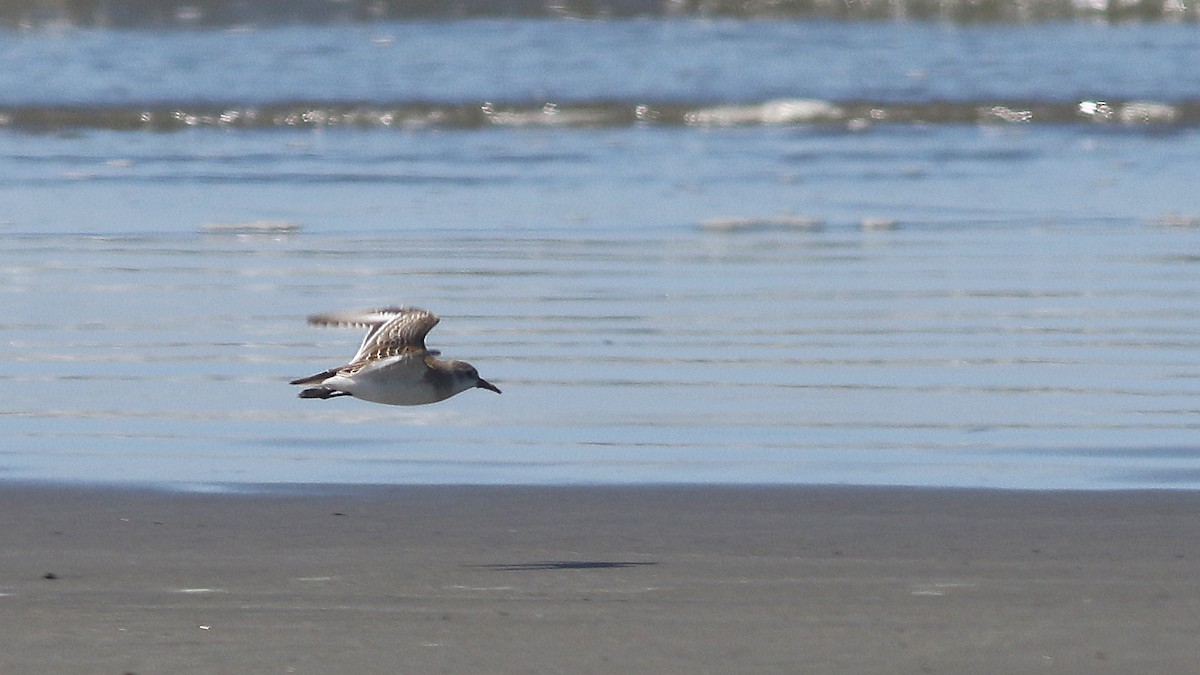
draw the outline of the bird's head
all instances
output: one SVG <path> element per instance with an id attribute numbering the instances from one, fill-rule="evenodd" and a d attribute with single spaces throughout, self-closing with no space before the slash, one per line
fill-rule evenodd
<path id="1" fill-rule="evenodd" d="M 480 388 L 495 392 L 496 394 L 502 393 L 500 389 L 494 385 L 480 377 L 476 368 L 468 363 L 460 361 L 455 361 L 450 364 L 451 368 L 459 387 L 463 390 L 471 388 Z"/>

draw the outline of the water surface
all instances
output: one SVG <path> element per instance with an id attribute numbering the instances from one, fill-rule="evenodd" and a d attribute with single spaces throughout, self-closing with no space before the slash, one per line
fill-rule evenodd
<path id="1" fill-rule="evenodd" d="M 558 483 L 629 482 L 842 483 L 1033 488 L 1198 487 L 1200 252 L 1195 71 L 1198 40 L 1187 26 L 985 25 L 711 21 L 556 22 L 491 20 L 185 31 L 76 29 L 8 32 L 0 52 L 0 105 L 0 273 L 4 447 L 0 477 L 15 480 L 145 482 L 192 486 L 235 483 Z M 442 315 L 429 344 L 474 364 L 506 393 L 468 392 L 436 406 L 396 409 L 352 400 L 300 401 L 287 380 L 344 362 L 359 341 L 357 332 L 306 327 L 307 313 L 405 303 Z M 353 123 L 330 117 L 349 109 L 384 115 Z M 228 111 L 258 111 L 265 123 L 220 119 Z M 611 118 L 556 118 L 593 110 Z"/>

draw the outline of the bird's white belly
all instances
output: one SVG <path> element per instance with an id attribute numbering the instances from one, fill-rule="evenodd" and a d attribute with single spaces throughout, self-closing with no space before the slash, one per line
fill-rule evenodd
<path id="1" fill-rule="evenodd" d="M 409 406 L 433 403 L 445 399 L 438 390 L 420 381 L 411 382 L 383 381 L 379 378 L 333 378 L 341 381 L 328 383 L 341 390 L 346 392 L 359 399 L 380 404 Z"/>

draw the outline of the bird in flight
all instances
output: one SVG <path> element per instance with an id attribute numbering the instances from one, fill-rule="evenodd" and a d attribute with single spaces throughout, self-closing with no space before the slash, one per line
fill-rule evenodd
<path id="1" fill-rule="evenodd" d="M 439 402 L 471 388 L 480 388 L 500 393 L 499 388 L 481 378 L 474 367 L 463 361 L 438 359 L 440 352 L 425 348 L 425 336 L 440 321 L 437 316 L 425 310 L 413 307 L 393 307 L 380 309 L 320 314 L 308 317 L 308 324 L 323 326 L 366 327 L 367 332 L 357 352 L 348 364 L 295 380 L 289 384 L 308 386 L 298 394 L 300 398 L 326 399 L 339 396 L 350 396 L 372 402 L 391 405 L 419 405 Z"/>

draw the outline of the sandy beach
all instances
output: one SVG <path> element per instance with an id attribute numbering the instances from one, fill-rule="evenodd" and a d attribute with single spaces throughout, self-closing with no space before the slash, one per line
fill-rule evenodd
<path id="1" fill-rule="evenodd" d="M 1186 492 L 1052 493 L 829 487 L 464 487 L 312 488 L 305 492 L 243 495 L 6 485 L 0 491 L 4 544 L 0 552 L 0 673 L 742 673 L 1189 672 L 1200 652 L 1200 494 Z"/>

